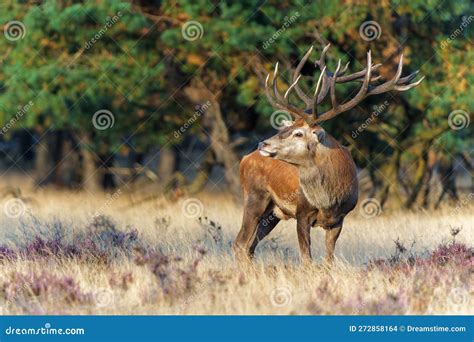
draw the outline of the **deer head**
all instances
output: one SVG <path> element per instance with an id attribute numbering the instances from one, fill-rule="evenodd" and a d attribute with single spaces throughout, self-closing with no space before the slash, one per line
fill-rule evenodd
<path id="1" fill-rule="evenodd" d="M 405 77 L 401 77 L 403 65 L 403 54 L 401 55 L 396 74 L 393 79 L 383 82 L 379 81 L 380 77 L 372 74 L 379 69 L 381 64 L 372 65 L 371 50 L 367 54 L 367 67 L 356 73 L 345 75 L 348 69 L 349 62 L 342 69 L 340 59 L 334 73 L 329 71 L 325 62 L 325 57 L 330 45 L 326 45 L 323 50 L 320 58 L 314 63 L 321 71 L 312 97 L 305 94 L 298 85 L 301 75 L 301 70 L 313 51 L 313 46 L 309 49 L 294 71 L 291 84 L 283 96 L 277 90 L 278 63 L 276 64 L 272 79 L 273 96 L 269 85 L 270 73 L 266 79 L 265 84 L 266 94 L 270 102 L 274 107 L 288 112 L 296 120 L 285 125 L 279 133 L 259 144 L 259 150 L 262 155 L 272 157 L 298 165 L 303 165 L 310 157 L 315 155 L 320 149 L 329 148 L 334 143 L 332 138 L 328 136 L 319 124 L 353 108 L 368 96 L 379 94 L 391 91 L 406 91 L 420 84 L 424 77 L 413 83 L 409 83 L 418 75 L 417 71 Z M 337 102 L 335 87 L 337 83 L 346 83 L 349 82 L 362 82 L 360 89 L 354 97 L 343 103 Z M 304 110 L 289 104 L 289 97 L 293 89 L 306 106 Z M 319 112 L 318 107 L 324 100 L 330 94 L 331 109 L 324 112 Z"/>
<path id="2" fill-rule="evenodd" d="M 276 135 L 264 141 L 259 143 L 258 148 L 261 155 L 275 158 L 296 165 L 304 165 L 310 161 L 316 154 L 319 149 L 329 147 L 328 140 L 325 131 L 321 126 L 317 125 L 312 126 L 302 118 L 298 118 L 296 121 L 287 123 Z"/>

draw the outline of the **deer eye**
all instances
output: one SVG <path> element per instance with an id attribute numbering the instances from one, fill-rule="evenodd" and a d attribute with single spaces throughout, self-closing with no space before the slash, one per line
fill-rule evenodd
<path id="1" fill-rule="evenodd" d="M 301 132 L 296 132 L 295 134 L 294 132 L 294 137 L 300 138 L 303 137 L 303 133 Z"/>

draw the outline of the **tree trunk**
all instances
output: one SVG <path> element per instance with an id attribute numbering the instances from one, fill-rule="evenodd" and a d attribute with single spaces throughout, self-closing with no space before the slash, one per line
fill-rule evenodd
<path id="1" fill-rule="evenodd" d="M 177 158 L 175 149 L 172 147 L 162 147 L 160 150 L 158 163 L 157 167 L 157 171 L 160 181 L 163 185 L 169 183 L 172 178 L 177 168 Z"/>
<path id="2" fill-rule="evenodd" d="M 52 180 L 53 176 L 53 165 L 51 157 L 49 151 L 49 144 L 53 134 L 49 132 L 42 135 L 39 142 L 35 145 L 35 182 L 37 186 L 44 186 L 48 184 Z"/>
<path id="3" fill-rule="evenodd" d="M 236 154 L 230 146 L 231 143 L 228 131 L 222 116 L 219 103 L 215 100 L 211 100 L 212 107 L 209 109 L 209 113 L 212 117 L 213 124 L 210 137 L 211 139 L 211 146 L 218 162 L 222 163 L 224 170 L 224 175 L 229 187 L 229 189 L 233 196 L 237 199 L 240 197 L 240 186 L 239 171 L 239 159 Z"/>
<path id="4" fill-rule="evenodd" d="M 86 134 L 82 134 L 80 137 L 81 144 L 82 166 L 82 185 L 83 189 L 89 192 L 96 192 L 101 190 L 101 172 L 97 168 L 97 159 L 92 147 L 90 135 Z"/>
<path id="5" fill-rule="evenodd" d="M 416 202 L 419 194 L 421 190 L 427 175 L 428 168 L 427 157 L 427 153 L 423 152 L 421 157 L 418 161 L 418 166 L 415 175 L 414 183 L 410 193 L 404 205 L 406 209 L 411 209 Z"/>
<path id="6" fill-rule="evenodd" d="M 215 156 L 217 163 L 223 165 L 224 169 L 224 175 L 230 191 L 235 200 L 240 198 L 239 163 L 239 159 L 232 147 L 231 139 L 222 114 L 219 102 L 211 92 L 202 84 L 194 86 L 191 86 L 185 89 L 185 94 L 192 102 L 199 103 L 210 103 L 205 113 L 208 118 L 210 133 L 210 146 Z"/>

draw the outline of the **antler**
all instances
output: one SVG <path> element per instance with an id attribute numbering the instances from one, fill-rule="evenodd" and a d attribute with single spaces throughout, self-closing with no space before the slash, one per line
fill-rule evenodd
<path id="1" fill-rule="evenodd" d="M 313 97 L 307 96 L 301 89 L 298 84 L 301 77 L 301 71 L 312 52 L 313 46 L 308 50 L 294 71 L 291 84 L 282 98 L 277 89 L 278 62 L 275 68 L 272 81 L 273 87 L 274 98 L 270 95 L 270 90 L 268 86 L 270 75 L 267 76 L 265 84 L 267 96 L 274 107 L 289 111 L 295 118 L 302 117 L 312 124 L 321 123 L 351 109 L 367 97 L 372 95 L 384 93 L 390 91 L 406 91 L 420 84 L 424 77 L 413 83 L 409 83 L 415 78 L 419 71 L 417 71 L 405 77 L 401 78 L 403 63 L 403 53 L 401 56 L 397 71 L 393 79 L 377 85 L 372 84 L 380 79 L 380 75 L 372 77 L 373 72 L 379 69 L 382 64 L 372 65 L 371 54 L 370 49 L 367 54 L 367 68 L 349 75 L 345 75 L 348 69 L 349 62 L 341 70 L 341 60 L 339 60 L 335 72 L 331 73 L 327 68 L 325 61 L 325 57 L 330 45 L 329 44 L 324 47 L 320 58 L 314 63 L 321 71 Z M 350 100 L 342 104 L 338 104 L 336 97 L 335 88 L 336 83 L 346 83 L 352 81 L 363 82 L 356 96 Z M 295 89 L 297 95 L 306 105 L 306 109 L 302 110 L 291 105 L 288 100 L 290 92 Z M 332 107 L 333 108 L 323 113 L 318 114 L 317 107 L 326 97 L 329 91 Z"/>
<path id="2" fill-rule="evenodd" d="M 270 103 L 275 107 L 284 110 L 288 111 L 295 119 L 299 117 L 303 117 L 307 116 L 304 110 L 299 109 L 289 104 L 288 97 L 291 91 L 296 85 L 300 78 L 299 76 L 290 86 L 283 97 L 278 93 L 277 85 L 278 63 L 277 62 L 273 75 L 272 85 L 274 97 L 272 97 L 268 83 L 270 74 L 267 75 L 265 82 L 265 89 L 267 97 Z"/>

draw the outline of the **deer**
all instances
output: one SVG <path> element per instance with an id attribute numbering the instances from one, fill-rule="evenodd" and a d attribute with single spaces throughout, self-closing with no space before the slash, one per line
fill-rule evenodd
<path id="1" fill-rule="evenodd" d="M 356 167 L 349 150 L 323 129 L 322 123 L 352 109 L 367 97 L 393 91 L 404 92 L 417 86 L 423 81 L 424 76 L 412 83 L 420 70 L 401 78 L 403 66 L 403 54 L 401 54 L 397 70 L 393 78 L 384 82 L 380 80 L 381 76 L 374 74 L 383 64 L 372 64 L 371 50 L 367 51 L 367 66 L 361 71 L 346 75 L 349 63 L 342 68 L 340 59 L 334 72 L 328 70 L 325 59 L 330 43 L 324 47 L 319 59 L 314 62 L 320 73 L 312 96 L 307 95 L 299 85 L 302 69 L 313 51 L 313 46 L 308 50 L 297 66 L 292 75 L 291 83 L 283 95 L 278 91 L 278 62 L 275 67 L 270 88 L 269 84 L 270 74 L 266 75 L 265 92 L 269 102 L 274 108 L 288 112 L 293 120 L 285 122 L 276 135 L 259 143 L 256 150 L 243 157 L 240 163 L 240 176 L 244 205 L 242 225 L 233 245 L 234 252 L 238 260 L 252 260 L 258 243 L 268 235 L 281 220 L 296 219 L 296 226 L 300 255 L 303 263 L 307 264 L 312 260 L 310 231 L 312 227 L 321 226 L 325 231 L 326 263 L 333 264 L 336 242 L 341 233 L 345 216 L 355 208 L 359 198 Z M 335 88 L 338 83 L 361 82 L 360 88 L 354 97 L 342 103 L 337 102 Z M 291 104 L 289 98 L 293 90 L 301 101 L 305 104 L 304 108 Z M 323 112 L 319 107 L 329 94 L 331 108 Z"/>

